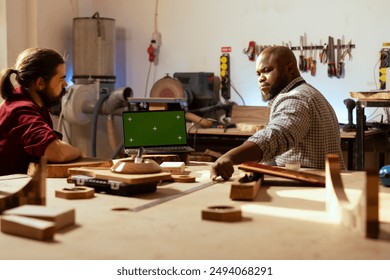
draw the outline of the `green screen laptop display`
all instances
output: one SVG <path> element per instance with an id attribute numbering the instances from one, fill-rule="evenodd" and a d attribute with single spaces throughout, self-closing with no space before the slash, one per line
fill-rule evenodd
<path id="1" fill-rule="evenodd" d="M 187 145 L 185 111 L 137 111 L 135 112 L 123 112 L 123 119 L 124 147 L 128 149 L 131 148 L 147 147 L 170 146 Z"/>

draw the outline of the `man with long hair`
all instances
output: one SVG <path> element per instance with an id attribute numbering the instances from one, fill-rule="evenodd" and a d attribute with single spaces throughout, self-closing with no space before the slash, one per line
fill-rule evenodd
<path id="1" fill-rule="evenodd" d="M 0 105 L 0 175 L 27 173 L 29 162 L 36 161 L 44 155 L 48 162 L 58 163 L 70 161 L 85 156 L 81 150 L 61 140 L 59 134 L 53 128 L 53 123 L 49 111 L 50 107 L 59 104 L 67 86 L 65 60 L 59 53 L 52 49 L 38 48 L 29 48 L 19 54 L 14 68 L 5 69 L 0 80 L 0 90 L 1 96 L 4 100 Z"/>

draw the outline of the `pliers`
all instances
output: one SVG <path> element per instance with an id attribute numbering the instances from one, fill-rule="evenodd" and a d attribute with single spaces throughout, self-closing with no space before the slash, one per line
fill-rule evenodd
<path id="1" fill-rule="evenodd" d="M 320 62 L 325 64 L 326 62 L 327 64 L 328 58 L 328 47 L 326 43 L 324 43 L 322 51 L 320 54 Z"/>
<path id="2" fill-rule="evenodd" d="M 344 60 L 347 54 L 349 57 L 349 61 L 353 60 L 352 59 L 352 55 L 351 51 L 352 47 L 352 41 L 350 41 L 347 46 L 346 48 L 343 52 L 341 56 L 341 61 L 345 61 Z"/>

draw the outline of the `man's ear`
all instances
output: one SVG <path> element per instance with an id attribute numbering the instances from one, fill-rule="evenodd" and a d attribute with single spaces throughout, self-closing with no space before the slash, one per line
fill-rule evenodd
<path id="1" fill-rule="evenodd" d="M 35 85 L 38 90 L 42 90 L 46 87 L 46 83 L 42 77 L 40 77 L 36 79 L 35 84 Z"/>
<path id="2" fill-rule="evenodd" d="M 287 72 L 290 74 L 294 74 L 295 70 L 296 67 L 295 67 L 294 63 L 290 62 L 287 64 Z"/>

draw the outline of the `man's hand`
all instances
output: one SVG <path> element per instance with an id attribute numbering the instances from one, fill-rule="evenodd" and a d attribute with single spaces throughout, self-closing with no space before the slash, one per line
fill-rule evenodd
<path id="1" fill-rule="evenodd" d="M 224 180 L 228 180 L 232 175 L 234 171 L 234 168 L 232 160 L 229 157 L 223 156 L 217 160 L 212 166 L 211 171 L 211 176 L 210 176 L 212 180 L 216 180 L 218 176 L 221 176 Z"/>

